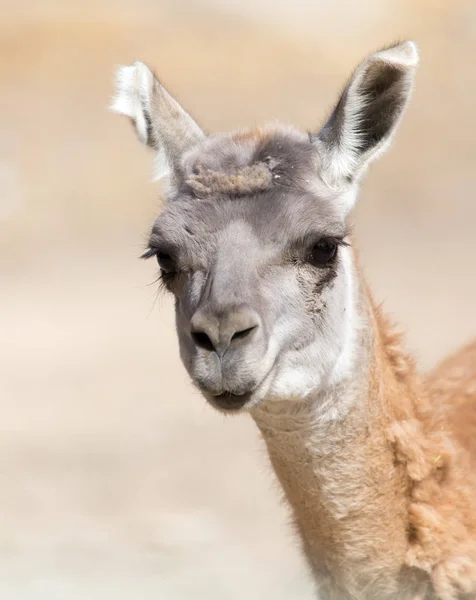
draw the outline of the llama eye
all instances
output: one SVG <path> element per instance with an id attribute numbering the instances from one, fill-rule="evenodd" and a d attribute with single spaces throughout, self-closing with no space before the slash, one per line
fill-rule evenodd
<path id="1" fill-rule="evenodd" d="M 310 250 L 307 260 L 311 265 L 318 267 L 322 267 L 327 265 L 332 262 L 336 255 L 337 251 L 337 243 L 331 240 L 327 240 L 323 239 L 314 244 Z"/>
<path id="2" fill-rule="evenodd" d="M 173 274 L 176 270 L 176 264 L 173 258 L 167 253 L 158 251 L 156 254 L 156 258 L 159 266 L 162 271 L 167 274 Z"/>

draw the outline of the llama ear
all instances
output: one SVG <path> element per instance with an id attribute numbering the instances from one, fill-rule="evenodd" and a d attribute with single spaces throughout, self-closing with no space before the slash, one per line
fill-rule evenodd
<path id="1" fill-rule="evenodd" d="M 156 179 L 170 175 L 176 179 L 180 169 L 180 162 L 184 152 L 200 140 L 205 137 L 204 133 L 193 119 L 167 91 L 161 84 L 148 67 L 143 62 L 136 62 L 130 67 L 119 67 L 116 76 L 116 95 L 110 108 L 115 112 L 128 116 L 133 123 L 140 141 L 157 151 L 157 168 Z"/>
<path id="2" fill-rule="evenodd" d="M 415 70 L 418 63 L 418 53 L 416 45 L 411 40 L 372 54 L 360 64 L 348 82 L 336 106 L 327 122 L 318 134 L 311 136 L 312 141 L 319 145 L 322 158 L 323 178 L 332 185 L 338 185 L 343 181 L 350 181 L 359 177 L 367 165 L 384 151 L 388 146 L 411 93 Z"/>

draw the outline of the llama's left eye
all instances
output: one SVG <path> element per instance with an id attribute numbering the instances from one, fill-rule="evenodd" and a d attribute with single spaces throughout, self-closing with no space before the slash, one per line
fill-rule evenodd
<path id="1" fill-rule="evenodd" d="M 334 259 L 336 255 L 338 245 L 335 241 L 323 239 L 315 243 L 310 249 L 307 260 L 311 265 L 318 267 L 323 267 L 329 265 Z"/>
<path id="2" fill-rule="evenodd" d="M 164 252 L 158 251 L 156 254 L 156 258 L 160 268 L 162 271 L 168 274 L 174 273 L 176 270 L 176 264 L 174 260 L 170 254 Z"/>

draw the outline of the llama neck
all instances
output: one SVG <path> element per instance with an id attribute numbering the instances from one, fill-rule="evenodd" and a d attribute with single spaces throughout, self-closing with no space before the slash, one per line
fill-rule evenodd
<path id="1" fill-rule="evenodd" d="M 264 437 L 272 464 L 293 511 L 297 527 L 303 541 L 305 551 L 320 587 L 321 597 L 325 599 L 413 598 L 417 575 L 402 571 L 408 546 L 408 508 L 407 479 L 402 467 L 396 464 L 393 450 L 387 439 L 387 428 L 393 420 L 402 416 L 399 412 L 412 410 L 414 379 L 411 365 L 393 344 L 392 335 L 369 300 L 366 309 L 368 326 L 360 334 L 359 346 L 361 350 L 357 366 L 349 377 L 303 402 L 290 401 L 268 402 L 253 410 L 253 416 Z M 346 412 L 328 411 L 330 418 L 322 413 L 322 406 L 336 406 L 340 403 L 347 407 Z M 402 590 L 402 580 L 408 590 L 408 596 Z"/>

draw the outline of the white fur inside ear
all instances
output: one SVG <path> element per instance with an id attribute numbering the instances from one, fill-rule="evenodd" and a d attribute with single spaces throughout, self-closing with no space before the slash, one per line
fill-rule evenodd
<path id="1" fill-rule="evenodd" d="M 132 66 L 126 67 L 119 67 L 116 73 L 116 94 L 110 109 L 115 112 L 125 115 L 131 118 L 135 125 L 137 134 L 141 142 L 145 144 L 150 144 L 148 121 L 150 113 L 150 100 L 153 84 L 154 76 L 148 67 L 143 62 L 135 62 Z"/>
<path id="2" fill-rule="evenodd" d="M 362 138 L 364 134 L 360 126 L 360 116 L 364 108 L 369 100 L 356 91 L 362 79 L 362 73 L 356 73 L 347 90 L 347 99 L 343 108 L 344 118 L 341 125 L 342 129 L 341 134 L 341 143 L 330 148 L 327 153 L 326 162 L 323 178 L 330 187 L 340 186 L 342 179 L 346 177 L 350 178 L 356 171 L 359 164 L 360 155 L 358 149 L 362 142 Z"/>
<path id="3" fill-rule="evenodd" d="M 155 157 L 154 166 L 153 176 L 152 181 L 158 181 L 164 178 L 168 178 L 172 175 L 172 171 L 170 163 L 167 158 L 166 152 L 163 147 L 160 147 Z"/>
<path id="4" fill-rule="evenodd" d="M 338 142 L 334 141 L 323 154 L 324 167 L 322 177 L 330 187 L 340 186 L 343 178 L 352 178 L 357 181 L 364 173 L 367 166 L 388 148 L 402 113 L 403 107 L 395 115 L 393 121 L 389 119 L 387 130 L 375 144 L 364 152 L 361 149 L 365 144 L 368 133 L 364 125 L 363 116 L 365 112 L 371 110 L 375 98 L 370 94 L 361 92 L 370 69 L 380 69 L 384 72 L 386 68 L 391 67 L 399 71 L 404 86 L 400 90 L 396 89 L 394 93 L 400 95 L 395 97 L 403 106 L 410 97 L 413 80 L 413 72 L 419 61 L 418 50 L 416 44 L 410 40 L 399 44 L 382 50 L 371 55 L 361 63 L 354 73 L 342 97 L 343 103 L 340 109 L 340 120 Z"/>

